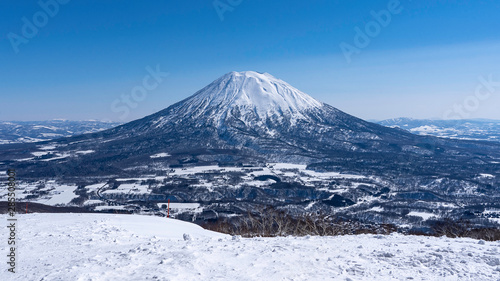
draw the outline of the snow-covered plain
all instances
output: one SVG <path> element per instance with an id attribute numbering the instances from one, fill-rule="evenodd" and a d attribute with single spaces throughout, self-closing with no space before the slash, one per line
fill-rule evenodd
<path id="1" fill-rule="evenodd" d="M 414 236 L 405 236 L 397 234 L 387 236 L 370 235 L 323 237 L 241 238 L 207 231 L 193 224 L 166 218 L 132 215 L 76 214 L 30 214 L 18 216 L 18 266 L 16 275 L 6 272 L 6 262 L 1 262 L 1 280 L 219 280 L 493 280 L 500 281 L 500 242 L 487 242 L 468 239 L 457 239 Z M 1 241 L 7 241 L 7 231 L 0 231 Z M 0 252 L 7 253 L 6 243 L 1 243 Z M 1 214 L 0 219 L 6 222 L 6 216 Z"/>

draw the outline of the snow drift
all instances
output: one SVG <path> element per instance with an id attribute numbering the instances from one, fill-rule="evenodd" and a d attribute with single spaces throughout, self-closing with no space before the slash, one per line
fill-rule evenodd
<path id="1" fill-rule="evenodd" d="M 78 214 L 19 214 L 18 253 L 19 266 L 16 274 L 5 272 L 5 265 L 2 261 L 2 280 L 205 280 L 500 280 L 500 242 L 486 242 L 468 239 L 457 239 L 394 235 L 370 235 L 326 237 L 239 238 L 208 231 L 192 224 L 166 218 L 126 215 Z M 7 252 L 6 243 L 1 243 L 0 250 L 3 254 Z M 2 240 L 6 242 L 5 231 L 1 231 Z M 1 215 L 0 219 L 5 221 L 7 216 Z"/>

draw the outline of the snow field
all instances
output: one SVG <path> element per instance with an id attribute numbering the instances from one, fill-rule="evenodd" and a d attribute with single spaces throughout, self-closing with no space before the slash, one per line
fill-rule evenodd
<path id="1" fill-rule="evenodd" d="M 479 241 L 470 239 L 456 239 L 415 236 L 405 236 L 397 234 L 387 236 L 373 235 L 322 237 L 240 238 L 208 231 L 190 223 L 158 217 L 126 215 L 80 214 L 30 214 L 18 216 L 18 255 L 19 265 L 17 274 L 6 275 L 4 262 L 1 266 L 3 280 L 221 280 L 426 280 L 500 280 L 500 243 Z M 0 251 L 6 253 L 7 244 L 1 243 Z M 1 239 L 6 241 L 6 231 L 1 231 Z M 1 214 L 0 219 L 6 222 L 6 216 Z"/>
<path id="2" fill-rule="evenodd" d="M 48 193 L 34 199 L 30 199 L 29 202 L 34 202 L 54 206 L 59 204 L 64 205 L 68 204 L 74 198 L 79 197 L 73 192 L 77 189 L 76 185 L 59 184 L 54 180 L 43 181 L 44 187 L 42 188 L 38 188 L 38 184 L 43 182 L 32 183 L 22 182 L 17 182 L 16 193 L 16 197 L 18 201 L 24 200 L 26 196 L 30 195 L 30 192 L 36 190 Z M 0 189 L 0 201 L 6 201 L 7 197 L 8 189 Z"/>
<path id="3" fill-rule="evenodd" d="M 337 172 L 321 173 L 307 170 L 305 165 L 281 163 L 270 163 L 268 167 L 220 167 L 215 165 L 209 166 L 203 166 L 175 169 L 166 176 L 159 176 L 151 175 L 138 178 L 118 178 L 117 181 L 122 182 L 117 189 L 105 189 L 101 194 L 149 194 L 151 191 L 147 185 L 142 184 L 142 181 L 153 179 L 159 181 L 178 178 L 193 177 L 198 177 L 200 182 L 192 187 L 203 187 L 209 190 L 219 187 L 232 188 L 240 188 L 243 186 L 264 187 L 276 182 L 271 179 L 265 181 L 253 179 L 257 176 L 268 175 L 273 175 L 285 179 L 291 178 L 307 186 L 321 185 L 330 180 L 339 179 L 362 179 L 366 177 L 354 175 L 335 173 Z M 36 190 L 48 193 L 37 198 L 33 198 L 28 201 L 34 202 L 51 205 L 64 205 L 69 204 L 72 199 L 78 197 L 74 192 L 78 186 L 59 183 L 54 180 L 49 180 L 41 182 L 18 182 L 18 191 L 16 195 L 21 200 Z M 235 185 L 227 185 L 227 178 L 231 172 L 241 172 L 245 174 L 241 179 L 241 182 Z M 351 188 L 354 188 L 361 183 L 353 182 L 351 187 L 338 187 L 334 189 L 324 187 L 318 189 L 333 193 L 334 194 L 344 192 Z M 99 183 L 85 186 L 88 192 L 95 192 L 100 188 L 106 184 L 106 182 Z M 205 173 L 221 173 L 218 175 L 214 175 L 211 183 L 200 177 Z M 7 190 L 0 190 L 0 200 L 5 199 L 7 195 Z M 99 203 L 95 200 L 89 200 L 85 205 Z M 49 152 L 34 152 L 36 156 L 42 155 Z M 91 153 L 91 150 L 87 151 L 78 151 L 79 154 Z M 38 184 L 45 184 L 45 188 L 38 189 Z M 41 147 L 44 148 L 49 148 L 54 146 Z M 365 185 L 371 185 L 368 183 L 362 183 Z"/>

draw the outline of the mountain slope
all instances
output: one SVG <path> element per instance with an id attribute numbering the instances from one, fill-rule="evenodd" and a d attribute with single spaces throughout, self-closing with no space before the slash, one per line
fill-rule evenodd
<path id="1" fill-rule="evenodd" d="M 321 108 L 322 104 L 311 97 L 299 91 L 283 81 L 275 78 L 267 73 L 263 74 L 247 71 L 249 72 L 233 72 L 226 74 L 192 96 L 180 103 L 176 110 L 176 114 L 170 116 L 176 118 L 192 118 L 196 119 L 200 117 L 210 115 L 206 120 L 213 125 L 219 127 L 224 127 L 224 121 L 232 117 L 237 118 L 244 122 L 258 122 L 253 125 L 264 125 L 265 119 L 287 119 L 294 123 L 299 119 L 307 119 L 302 112 Z M 160 127 L 173 118 L 160 118 L 155 124 Z"/>
<path id="2" fill-rule="evenodd" d="M 190 97 L 150 116 L 98 133 L 60 139 L 46 143 L 52 153 L 42 155 L 47 149 L 40 144 L 4 146 L 0 154 L 0 164 L 23 167 L 20 171 L 36 175 L 54 176 L 59 173 L 68 176 L 97 173 L 101 175 L 141 173 L 139 169 L 130 170 L 136 167 L 145 167 L 146 172 L 153 165 L 217 164 L 283 162 L 308 164 L 318 169 L 329 169 L 376 173 L 395 169 L 401 163 L 409 173 L 434 173 L 436 165 L 446 173 L 459 174 L 458 166 L 476 173 L 477 165 L 494 162 L 500 157 L 499 144 L 450 140 L 414 135 L 403 130 L 388 128 L 353 117 L 331 106 L 317 101 L 271 75 L 252 72 L 232 72 L 223 76 Z M 153 159 L 149 156 L 159 153 L 167 153 L 172 156 L 167 159 Z M 498 167 L 494 165 L 483 170 L 490 172 Z M 82 155 L 77 151 L 93 151 Z M 79 163 L 72 169 L 71 163 Z"/>
<path id="3" fill-rule="evenodd" d="M 109 133 L 118 135 L 133 132 L 134 136 L 153 135 L 162 135 L 168 139 L 166 132 L 175 132 L 176 137 L 166 144 L 175 149 L 183 150 L 182 146 L 189 150 L 211 148 L 233 149 L 254 150 L 258 153 L 271 153 L 277 146 L 288 151 L 287 156 L 301 155 L 308 157 L 317 153 L 319 148 L 311 144 L 311 137 L 321 144 L 323 150 L 346 145 L 345 140 L 376 140 L 381 138 L 376 134 L 394 134 L 394 130 L 390 130 L 364 121 L 346 114 L 328 105 L 319 102 L 292 87 L 286 83 L 269 75 L 252 72 L 232 72 L 218 79 L 194 95 L 155 114 L 128 124 Z M 397 135 L 404 135 L 398 131 Z"/>

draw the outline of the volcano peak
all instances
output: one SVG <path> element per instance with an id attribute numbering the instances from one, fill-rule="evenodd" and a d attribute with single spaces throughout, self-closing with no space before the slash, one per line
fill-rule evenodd
<path id="1" fill-rule="evenodd" d="M 267 116 L 278 115 L 287 115 L 291 117 L 300 117 L 305 110 L 322 107 L 322 104 L 310 96 L 298 90 L 282 80 L 278 79 L 267 73 L 261 73 L 253 71 L 233 72 L 224 75 L 186 100 L 185 101 L 186 105 L 192 109 L 222 112 L 230 111 L 236 108 L 241 111 L 250 111 L 256 113 L 260 119 L 266 119 Z"/>

